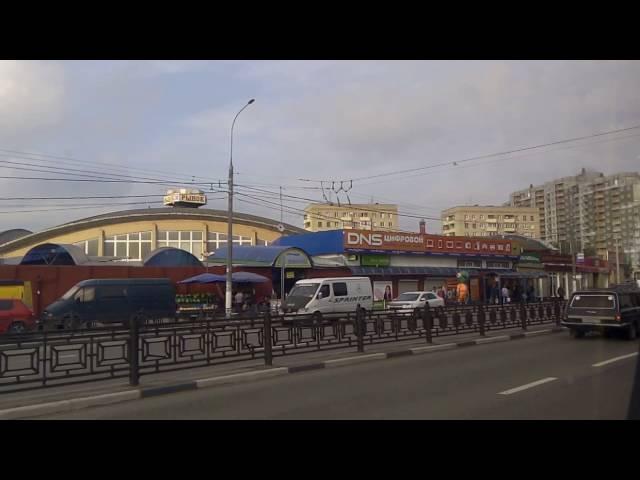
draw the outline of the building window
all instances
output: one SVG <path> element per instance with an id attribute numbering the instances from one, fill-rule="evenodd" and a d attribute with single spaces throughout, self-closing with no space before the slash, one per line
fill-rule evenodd
<path id="1" fill-rule="evenodd" d="M 467 230 L 469 227 L 469 223 L 466 223 L 465 221 L 464 226 Z"/>
<path id="2" fill-rule="evenodd" d="M 318 227 L 320 228 L 324 225 L 323 224 L 320 220 L 318 223 Z"/>
<path id="3" fill-rule="evenodd" d="M 465 214 L 464 218 L 465 220 L 469 220 L 469 215 L 467 214 Z"/>
<path id="4" fill-rule="evenodd" d="M 525 221 L 526 221 L 526 215 L 522 215 L 522 220 Z"/>
<path id="5" fill-rule="evenodd" d="M 393 227 L 392 221 L 391 223 L 390 221 L 388 226 L 390 227 Z"/>
<path id="6" fill-rule="evenodd" d="M 139 232 L 117 235 L 105 237 L 104 250 L 104 256 L 111 256 L 122 257 L 124 261 L 141 261 L 151 250 L 151 231 Z"/>
<path id="7" fill-rule="evenodd" d="M 227 240 L 227 233 L 210 232 L 208 233 L 207 246 L 207 251 L 212 252 L 217 249 L 226 246 Z M 251 238 L 237 235 L 233 235 L 233 244 L 244 245 L 252 245 L 253 243 Z M 161 246 L 159 240 L 158 244 L 159 248 Z M 197 256 L 194 252 L 190 252 Z M 178 248 L 183 248 L 181 247 L 175 247 Z"/>
<path id="8" fill-rule="evenodd" d="M 385 222 L 381 221 L 383 222 L 380 222 L 380 226 L 383 227 L 385 226 Z"/>
<path id="9" fill-rule="evenodd" d="M 336 211 L 334 213 L 334 218 L 338 218 L 339 217 L 339 213 L 340 212 Z"/>
<path id="10" fill-rule="evenodd" d="M 476 220 L 476 215 L 472 215 L 472 220 Z"/>
<path id="11" fill-rule="evenodd" d="M 499 221 L 502 220 L 502 215 L 498 215 L 498 219 Z"/>
<path id="12" fill-rule="evenodd" d="M 505 262 L 487 261 L 487 268 L 503 269 L 507 269 L 510 268 L 509 262 Z"/>
<path id="13" fill-rule="evenodd" d="M 480 215 L 480 220 L 484 220 L 484 215 Z"/>
<path id="14" fill-rule="evenodd" d="M 472 229 L 476 229 L 477 228 L 477 224 L 475 223 L 472 224 Z"/>
<path id="15" fill-rule="evenodd" d="M 97 238 L 88 240 L 74 243 L 74 245 L 79 247 L 83 250 L 86 255 L 91 256 L 98 256 L 98 249 L 99 239 Z"/>

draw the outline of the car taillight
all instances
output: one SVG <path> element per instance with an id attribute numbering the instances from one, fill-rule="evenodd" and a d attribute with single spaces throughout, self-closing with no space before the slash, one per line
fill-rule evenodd
<path id="1" fill-rule="evenodd" d="M 620 314 L 616 314 L 615 319 L 617 321 L 621 321 L 621 316 Z"/>

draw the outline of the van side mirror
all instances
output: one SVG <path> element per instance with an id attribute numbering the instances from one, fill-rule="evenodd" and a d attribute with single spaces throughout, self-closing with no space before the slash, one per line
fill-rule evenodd
<path id="1" fill-rule="evenodd" d="M 317 298 L 320 299 L 324 298 L 323 297 L 323 293 L 322 292 L 318 292 Z"/>

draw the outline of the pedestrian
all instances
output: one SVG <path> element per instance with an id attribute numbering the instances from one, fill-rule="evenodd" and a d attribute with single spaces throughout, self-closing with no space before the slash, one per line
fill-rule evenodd
<path id="1" fill-rule="evenodd" d="M 242 291 L 238 290 L 235 295 L 234 298 L 235 308 L 237 312 L 237 313 L 241 313 L 244 299 L 244 295 Z"/>
<path id="2" fill-rule="evenodd" d="M 527 294 L 527 298 L 528 302 L 534 302 L 535 300 L 535 290 L 532 284 L 528 287 Z"/>
<path id="3" fill-rule="evenodd" d="M 502 288 L 501 292 L 502 304 L 509 303 L 509 290 L 505 284 Z"/>
<path id="4" fill-rule="evenodd" d="M 560 285 L 557 290 L 557 295 L 562 301 L 564 298 L 564 294 L 565 294 L 564 290 Z"/>

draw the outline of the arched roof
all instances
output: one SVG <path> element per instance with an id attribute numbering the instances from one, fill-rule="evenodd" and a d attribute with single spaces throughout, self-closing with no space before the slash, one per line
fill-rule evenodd
<path id="1" fill-rule="evenodd" d="M 309 268 L 313 266 L 310 256 L 303 250 L 297 247 L 281 246 L 234 246 L 232 254 L 233 265 L 254 266 L 263 266 L 280 267 L 283 259 L 286 255 L 286 266 L 291 267 L 305 267 Z M 226 248 L 218 248 L 212 255 L 208 257 L 207 261 L 211 263 L 225 263 L 228 257 Z"/>
<path id="2" fill-rule="evenodd" d="M 32 234 L 32 232 L 28 230 L 24 229 L 11 229 L 1 232 L 0 233 L 0 245 L 4 244 L 22 237 Z"/>
<path id="3" fill-rule="evenodd" d="M 193 255 L 185 250 L 172 247 L 162 247 L 152 251 L 143 259 L 142 264 L 146 266 L 172 267 L 173 266 L 203 266 L 202 262 Z"/>
<path id="4" fill-rule="evenodd" d="M 20 265 L 81 265 L 89 262 L 88 258 L 82 249 L 74 245 L 46 243 L 35 246 L 29 250 L 21 260 Z"/>
<path id="5" fill-rule="evenodd" d="M 86 229 L 128 222 L 170 220 L 178 219 L 227 222 L 227 212 L 222 210 L 185 208 L 174 208 L 163 207 L 155 208 L 119 211 L 78 220 L 37 232 L 31 233 L 0 245 L 0 253 L 24 247 L 39 242 L 44 242 L 53 237 Z M 306 232 L 302 229 L 288 224 L 283 224 L 284 228 L 281 233 L 278 228 L 279 222 L 267 218 L 246 214 L 234 212 L 233 217 L 234 224 L 239 224 L 271 230 L 285 235 Z"/>

